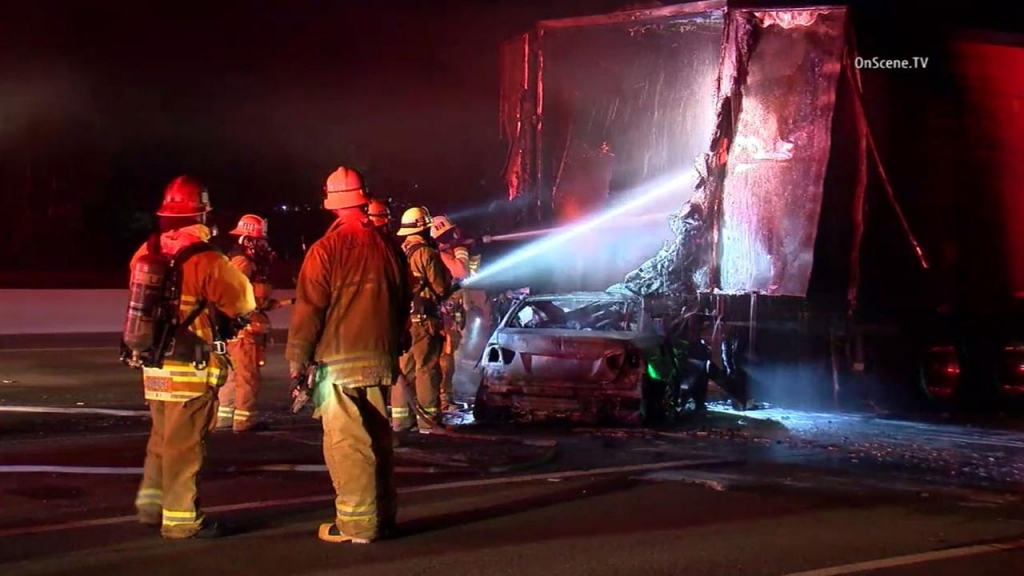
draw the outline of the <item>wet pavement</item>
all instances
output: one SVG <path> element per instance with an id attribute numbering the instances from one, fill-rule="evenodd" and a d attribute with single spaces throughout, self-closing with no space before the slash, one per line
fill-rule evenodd
<path id="1" fill-rule="evenodd" d="M 272 347 L 262 399 L 271 430 L 245 434 L 218 432 L 210 439 L 210 466 L 203 480 L 204 507 L 234 524 L 240 534 L 215 542 L 165 543 L 132 522 L 132 504 L 149 425 L 137 372 L 116 364 L 116 350 L 85 348 L 52 351 L 0 351 L 0 574 L 181 573 L 190 570 L 215 570 L 226 573 L 317 574 L 344 567 L 346 573 L 509 574 L 561 572 L 571 574 L 673 573 L 722 574 L 782 574 L 909 555 L 912 563 L 887 565 L 877 574 L 1019 574 L 1021 551 L 995 549 L 934 559 L 927 553 L 1024 538 L 1024 433 L 1014 429 L 772 409 L 735 413 L 723 406 L 664 430 L 592 428 L 559 424 L 478 428 L 467 411 L 449 416 L 449 434 L 402 436 L 396 453 L 404 535 L 397 540 L 363 548 L 323 545 L 312 536 L 317 523 L 331 516 L 331 487 L 322 460 L 318 422 L 288 414 L 288 381 Z M 181 554 L 193 550 L 216 550 L 215 554 Z"/>

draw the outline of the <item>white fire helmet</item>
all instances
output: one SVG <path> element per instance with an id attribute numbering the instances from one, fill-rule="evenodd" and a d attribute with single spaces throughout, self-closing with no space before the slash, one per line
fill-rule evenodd
<path id="1" fill-rule="evenodd" d="M 406 210 L 401 217 L 401 226 L 397 234 L 400 236 L 407 236 L 419 233 L 431 227 L 432 219 L 430 214 L 426 207 L 413 207 Z"/>

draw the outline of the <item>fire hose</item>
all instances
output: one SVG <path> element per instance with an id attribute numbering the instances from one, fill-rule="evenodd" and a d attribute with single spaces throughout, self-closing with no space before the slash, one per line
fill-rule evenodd
<path id="1" fill-rule="evenodd" d="M 293 297 L 288 299 L 280 300 L 273 301 L 273 306 L 268 305 L 263 307 L 258 310 L 264 312 L 268 312 L 275 309 L 288 306 L 294 305 L 297 299 Z"/>

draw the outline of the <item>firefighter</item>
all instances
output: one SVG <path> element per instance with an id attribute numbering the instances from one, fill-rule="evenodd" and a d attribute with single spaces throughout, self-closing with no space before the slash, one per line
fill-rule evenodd
<path id="1" fill-rule="evenodd" d="M 459 287 L 453 281 L 430 235 L 432 218 L 425 207 L 411 207 L 403 214 L 398 235 L 405 238 L 402 246 L 412 277 L 413 301 L 410 320 L 411 348 L 401 359 L 401 369 L 405 383 L 411 384 L 416 399 L 407 398 L 406 385 L 396 386 L 392 392 L 392 427 L 397 431 L 408 431 L 416 428 L 423 433 L 427 433 L 440 423 L 440 386 L 442 378 L 440 358 L 444 343 L 443 324 L 440 305 Z M 415 402 L 423 413 L 416 415 L 416 426 L 409 408 Z"/>
<path id="2" fill-rule="evenodd" d="M 381 200 L 373 199 L 369 202 L 367 212 L 371 222 L 379 229 L 386 233 L 390 232 L 389 226 L 391 222 L 390 209 L 387 203 Z"/>
<path id="3" fill-rule="evenodd" d="M 336 521 L 319 526 L 319 539 L 330 542 L 370 543 L 393 529 L 397 509 L 393 473 L 393 445 L 385 407 L 385 393 L 399 375 L 399 358 L 407 341 L 405 335 L 411 300 L 408 271 L 403 265 L 394 246 L 368 220 L 365 187 L 360 173 L 341 166 L 327 180 L 324 207 L 338 216 L 324 237 L 310 247 L 300 271 L 286 349 L 291 378 L 299 379 L 311 368 L 315 370 L 314 415 L 322 420 L 324 457 L 336 491 Z"/>
<path id="4" fill-rule="evenodd" d="M 230 234 L 238 237 L 238 242 L 229 253 L 231 263 L 243 273 L 252 283 L 257 309 L 250 317 L 250 324 L 239 333 L 238 337 L 228 342 L 228 353 L 233 365 L 225 385 L 220 389 L 217 428 L 242 432 L 265 429 L 267 424 L 258 420 L 257 401 L 261 385 L 261 368 L 264 364 L 270 321 L 266 313 L 277 306 L 277 302 L 271 298 L 272 286 L 269 280 L 270 267 L 275 257 L 268 243 L 268 226 L 266 220 L 258 215 L 248 214 L 243 216 Z"/>
<path id="5" fill-rule="evenodd" d="M 388 203 L 379 199 L 370 199 L 367 209 L 367 214 L 371 222 L 376 228 L 387 240 L 394 248 L 402 263 L 403 268 L 407 270 L 408 266 L 404 254 L 401 249 L 400 242 L 391 232 L 391 218 L 390 207 Z M 391 393 L 385 398 L 388 412 L 390 415 L 391 407 Z M 407 385 L 404 381 L 396 382 L 396 386 L 402 386 Z M 394 446 L 398 447 L 397 437 L 394 437 Z M 408 332 L 406 331 L 404 336 L 408 337 Z"/>
<path id="6" fill-rule="evenodd" d="M 442 304 L 442 316 L 444 336 L 444 342 L 440 359 L 442 378 L 440 389 L 440 409 L 445 412 L 454 406 L 453 387 L 453 379 L 456 365 L 455 354 L 461 343 L 466 317 L 466 307 L 461 289 Z M 454 280 L 462 282 L 471 274 L 469 251 L 466 244 L 461 237 L 461 231 L 445 216 L 441 215 L 433 218 L 430 235 L 436 243 L 442 260 Z"/>
<path id="7" fill-rule="evenodd" d="M 144 466 L 143 478 L 135 502 L 140 522 L 160 527 L 162 536 L 171 539 L 220 536 L 222 531 L 220 525 L 205 518 L 199 507 L 198 480 L 204 464 L 205 440 L 214 423 L 216 412 L 217 388 L 224 383 L 229 364 L 222 347 L 227 334 L 221 333 L 219 317 L 240 318 L 254 311 L 256 304 L 250 282 L 226 257 L 207 244 L 213 233 L 206 223 L 210 207 L 206 190 L 190 178 L 183 176 L 172 181 L 165 190 L 162 205 L 158 211 L 160 234 L 138 251 L 132 261 L 133 266 L 144 255 L 157 251 L 180 259 L 180 301 L 177 314 L 180 325 L 160 368 L 143 368 L 144 394 L 150 408 L 152 424 Z"/>

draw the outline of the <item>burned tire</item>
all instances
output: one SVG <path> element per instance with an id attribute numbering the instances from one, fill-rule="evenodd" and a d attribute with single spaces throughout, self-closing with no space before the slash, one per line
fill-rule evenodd
<path id="1" fill-rule="evenodd" d="M 482 384 L 477 392 L 473 408 L 474 422 L 482 424 L 491 424 L 507 422 L 512 419 L 512 412 L 509 406 L 495 406 L 487 402 L 487 395 Z"/>
<path id="2" fill-rule="evenodd" d="M 642 384 L 641 392 L 642 396 L 639 423 L 644 427 L 655 427 L 665 423 L 669 415 L 669 398 L 670 389 L 664 381 L 655 380 L 645 375 Z"/>

